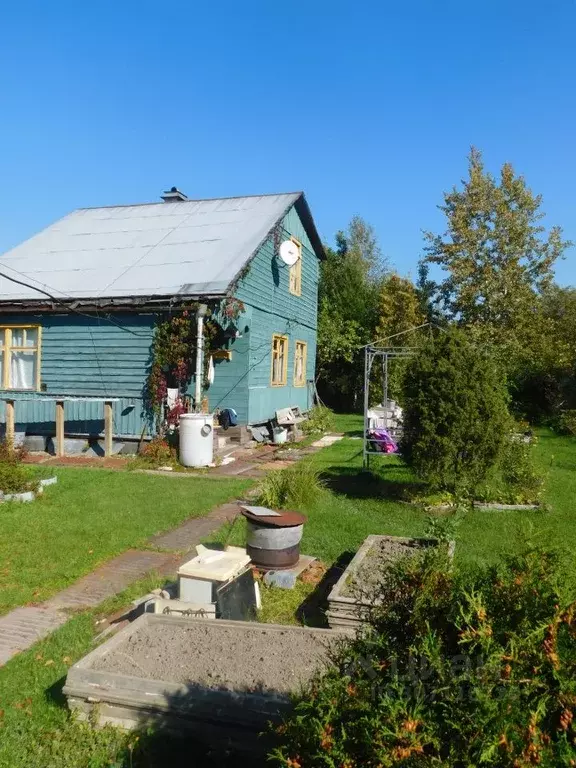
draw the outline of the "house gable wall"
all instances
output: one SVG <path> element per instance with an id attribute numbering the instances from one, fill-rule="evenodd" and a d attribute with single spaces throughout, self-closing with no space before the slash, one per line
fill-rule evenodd
<path id="1" fill-rule="evenodd" d="M 311 405 L 310 386 L 294 386 L 294 353 L 296 340 L 307 342 L 307 380 L 314 379 L 317 327 L 317 298 L 319 274 L 319 260 L 313 249 L 297 211 L 292 207 L 285 216 L 276 234 L 272 234 L 260 248 L 234 291 L 234 295 L 244 303 L 251 313 L 250 332 L 250 347 L 248 379 L 248 423 L 260 423 L 272 418 L 277 409 L 296 405 L 307 410 Z M 292 236 L 302 243 L 302 289 L 300 297 L 289 292 L 289 270 L 276 256 L 278 244 Z M 271 357 L 272 337 L 275 333 L 286 335 L 288 339 L 288 373 L 286 386 L 271 386 Z"/>

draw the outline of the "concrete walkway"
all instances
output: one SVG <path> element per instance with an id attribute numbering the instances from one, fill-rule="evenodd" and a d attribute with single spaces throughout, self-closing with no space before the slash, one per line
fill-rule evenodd
<path id="1" fill-rule="evenodd" d="M 114 558 L 40 605 L 19 607 L 0 618 L 0 667 L 16 655 L 48 635 L 68 620 L 70 610 L 79 610 L 93 608 L 126 588 L 152 571 L 166 577 L 173 576 L 180 564 L 190 558 L 190 553 L 202 539 L 219 529 L 225 522 L 234 520 L 240 510 L 239 502 L 225 503 L 214 509 L 207 516 L 190 519 L 177 528 L 150 538 L 147 544 L 161 551 L 145 550 L 129 550 Z"/>
<path id="2" fill-rule="evenodd" d="M 188 520 L 176 529 L 152 537 L 146 542 L 153 550 L 130 550 L 109 561 L 40 605 L 19 607 L 0 618 L 0 667 L 16 655 L 48 635 L 68 620 L 70 610 L 81 610 L 95 607 L 153 571 L 163 576 L 173 576 L 180 564 L 190 558 L 190 553 L 200 541 L 217 530 L 227 521 L 232 522 L 239 513 L 240 502 L 222 504 L 205 516 Z M 272 460 L 275 450 L 264 450 L 254 457 L 254 451 L 239 452 L 238 461 L 212 470 L 204 476 L 222 477 L 227 476 L 261 477 L 270 469 L 280 469 L 338 440 L 342 436 L 327 436 L 307 448 L 282 453 L 282 460 Z M 48 463 L 61 466 L 96 466 L 87 460 L 74 458 L 70 461 L 55 460 Z M 99 467 L 110 469 L 125 469 L 125 462 L 115 462 L 114 458 L 100 462 Z M 174 477 L 198 477 L 196 473 L 173 473 L 154 470 L 143 470 L 151 473 Z"/>

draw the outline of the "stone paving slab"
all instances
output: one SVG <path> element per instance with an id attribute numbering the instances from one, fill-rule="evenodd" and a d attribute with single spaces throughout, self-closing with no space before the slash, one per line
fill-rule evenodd
<path id="1" fill-rule="evenodd" d="M 316 448 L 322 448 L 330 446 L 339 441 L 343 439 L 344 435 L 326 435 L 321 438 L 313 443 L 311 447 Z"/>
<path id="2" fill-rule="evenodd" d="M 191 550 L 205 537 L 209 535 L 222 526 L 223 521 L 204 518 L 199 520 L 192 520 L 175 530 L 152 538 L 148 543 L 161 549 L 182 552 Z"/>
<path id="3" fill-rule="evenodd" d="M 161 573 L 170 572 L 175 565 L 174 555 L 160 552 L 130 550 L 109 561 L 68 588 L 59 593 L 45 603 L 47 607 L 56 609 L 69 608 L 79 609 L 93 607 L 97 605 L 107 598 L 113 596 L 127 588 L 131 583 L 143 577 L 151 571 L 156 571 Z"/>
<path id="4" fill-rule="evenodd" d="M 154 469 L 138 469 L 133 471 L 143 474 L 168 477 L 173 478 L 199 478 L 217 480 L 233 477 L 240 476 L 252 477 L 254 469 L 258 470 L 260 464 L 247 464 L 244 462 L 235 462 L 212 468 L 196 470 L 191 469 L 186 471 L 170 471 Z"/>
<path id="5" fill-rule="evenodd" d="M 233 520 L 240 512 L 240 505 L 236 502 L 231 502 L 220 506 L 213 510 L 208 516 L 190 519 L 177 528 L 162 534 L 155 536 L 148 540 L 148 544 L 162 549 L 183 552 L 189 552 L 206 537 L 222 526 L 226 521 Z"/>
<path id="6" fill-rule="evenodd" d="M 0 667 L 18 653 L 26 649 L 49 634 L 67 621 L 68 616 L 54 608 L 41 607 L 21 607 L 15 609 L 5 616 L 0 617 Z"/>
<path id="7" fill-rule="evenodd" d="M 188 557 L 182 558 L 182 552 L 188 552 L 205 537 L 219 528 L 225 521 L 234 519 L 239 513 L 239 502 L 232 502 L 218 507 L 204 517 L 191 519 L 176 529 L 151 538 L 148 543 L 171 552 L 129 550 L 100 567 L 41 605 L 21 607 L 0 618 L 0 667 L 15 655 L 31 646 L 65 623 L 68 617 L 64 609 L 82 609 L 94 607 L 106 599 L 124 590 L 132 583 L 152 571 L 171 576 Z M 217 468 L 214 477 L 230 476 L 261 477 L 266 474 L 265 464 L 270 461 L 270 454 L 263 453 L 252 463 L 242 461 Z M 312 448 L 318 449 L 337 441 L 341 436 L 325 436 L 329 439 L 318 440 Z M 199 474 L 167 473 L 147 470 L 151 474 L 162 474 L 169 476 L 191 477 Z M 109 468 L 119 469 L 118 464 L 113 465 L 111 460 Z M 79 466 L 74 462 L 66 463 L 70 466 Z M 103 462 L 99 458 L 97 466 L 102 466 Z M 86 461 L 82 466 L 91 466 Z"/>
<path id="8" fill-rule="evenodd" d="M 288 460 L 283 460 L 278 459 L 268 462 L 264 463 L 260 465 L 260 470 L 278 470 L 290 468 L 294 465 L 294 461 Z"/>
<path id="9" fill-rule="evenodd" d="M 257 468 L 258 464 L 254 463 L 236 462 L 219 466 L 210 471 L 214 476 L 223 477 L 239 476 L 245 473 L 248 473 L 252 470 Z"/>
<path id="10" fill-rule="evenodd" d="M 18 653 L 42 639 L 67 621 L 69 617 L 64 609 L 82 609 L 94 607 L 106 599 L 124 590 L 132 583 L 152 571 L 172 577 L 181 563 L 189 559 L 189 554 L 182 559 L 181 552 L 188 552 L 205 537 L 217 530 L 223 523 L 236 517 L 240 511 L 239 502 L 231 502 L 218 506 L 206 516 L 189 520 L 174 530 L 151 538 L 148 543 L 172 551 L 163 552 L 130 550 L 111 560 L 39 606 L 20 607 L 0 618 L 0 667 Z"/>

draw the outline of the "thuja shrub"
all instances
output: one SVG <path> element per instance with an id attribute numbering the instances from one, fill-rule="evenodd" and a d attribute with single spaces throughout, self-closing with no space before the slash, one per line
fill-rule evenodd
<path id="1" fill-rule="evenodd" d="M 505 382 L 486 353 L 469 342 L 464 331 L 453 329 L 429 341 L 411 361 L 404 379 L 404 427 L 401 449 L 406 462 L 435 490 L 445 490 L 458 496 L 472 496 L 478 485 L 485 480 L 498 461 L 511 424 L 507 406 L 507 394 Z"/>
<path id="2" fill-rule="evenodd" d="M 442 554 L 427 552 L 418 559 L 405 561 L 386 572 L 381 588 L 381 604 L 374 610 L 365 633 L 346 642 L 334 655 L 332 666 L 296 699 L 294 711 L 276 731 L 281 743 L 271 756 L 273 764 L 291 768 L 339 766 L 371 768 L 495 766 L 505 768 L 574 766 L 576 759 L 576 603 L 564 602 L 561 593 L 562 570 L 556 554 L 533 548 L 494 567 L 457 574 Z"/>

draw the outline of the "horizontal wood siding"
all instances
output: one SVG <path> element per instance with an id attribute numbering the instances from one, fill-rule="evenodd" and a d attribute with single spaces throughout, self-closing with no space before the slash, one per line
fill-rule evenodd
<path id="1" fill-rule="evenodd" d="M 41 395 L 34 401 L 17 402 L 25 395 L 14 392 L 16 431 L 42 435 L 55 435 L 55 403 L 52 399 L 48 400 L 48 394 Z M 102 436 L 104 432 L 104 403 L 66 402 L 65 407 L 65 429 L 67 435 L 77 434 L 81 435 Z M 140 437 L 144 425 L 148 425 L 141 398 L 122 398 L 113 404 L 114 434 L 120 437 Z M 5 405 L 2 401 L 0 405 L 0 420 L 5 423 Z M 6 392 L 2 392 L 2 396 L 6 396 Z"/>
<path id="2" fill-rule="evenodd" d="M 276 257 L 274 237 L 268 238 L 252 261 L 247 272 L 240 281 L 234 295 L 251 308 L 249 369 L 248 376 L 248 423 L 259 423 L 272 419 L 278 409 L 297 405 L 304 409 L 311 407 L 310 386 L 293 387 L 295 340 L 307 342 L 307 380 L 314 379 L 316 350 L 317 324 L 317 302 L 319 263 L 296 210 L 292 208 L 284 218 L 282 230 L 276 244 L 292 236 L 299 240 L 302 245 L 302 291 L 299 297 L 289 292 L 289 269 Z M 289 340 L 288 369 L 287 385 L 281 387 L 271 386 L 271 361 L 272 337 L 274 333 L 286 335 Z"/>
<path id="3" fill-rule="evenodd" d="M 319 270 L 319 263 L 297 214 L 292 208 L 284 219 L 282 232 L 278 240 L 281 241 L 292 236 L 297 238 L 302 244 L 302 291 L 300 297 L 289 293 L 289 268 L 282 263 L 275 253 L 274 238 L 268 238 L 250 264 L 247 274 L 241 279 L 234 295 L 246 304 L 275 314 L 281 317 L 293 319 L 311 328 L 317 328 L 317 301 Z"/>
<path id="4" fill-rule="evenodd" d="M 13 394 L 15 399 L 34 397 L 34 401 L 26 401 L 16 405 L 17 429 L 31 433 L 51 434 L 54 430 L 55 403 L 45 398 L 62 395 L 121 398 L 119 402 L 114 404 L 114 432 L 118 435 L 140 435 L 147 420 L 143 404 L 143 397 L 150 361 L 150 352 L 155 314 L 139 315 L 120 313 L 111 316 L 112 323 L 104 318 L 92 318 L 75 315 L 9 316 L 0 314 L 0 325 L 38 324 L 42 326 L 41 381 L 46 390 L 36 393 L 0 390 L 3 397 Z M 103 403 L 70 402 L 66 404 L 66 433 L 100 434 L 103 430 Z M 4 418 L 4 405 L 0 404 L 0 415 Z"/>
<path id="5" fill-rule="evenodd" d="M 273 418 L 277 409 L 293 405 L 308 408 L 310 404 L 309 386 L 293 387 L 295 340 L 307 342 L 307 379 L 313 379 L 315 367 L 319 263 L 296 210 L 292 208 L 286 215 L 276 239 L 271 237 L 262 245 L 235 290 L 235 296 L 245 304 L 245 311 L 236 323 L 243 336 L 230 343 L 232 359 L 215 361 L 215 381 L 205 392 L 211 409 L 230 407 L 237 411 L 240 423 L 258 423 Z M 32 433 L 53 433 L 55 404 L 46 397 L 58 395 L 71 395 L 121 398 L 114 406 L 114 431 L 117 436 L 139 436 L 145 424 L 149 429 L 143 403 L 143 396 L 150 363 L 150 350 L 156 316 L 119 313 L 112 315 L 113 324 L 102 317 L 89 318 L 76 315 L 0 316 L 0 325 L 39 324 L 43 327 L 41 379 L 47 390 L 34 396 L 34 402 L 22 402 L 16 406 L 17 428 Z M 103 430 L 103 405 L 99 403 L 71 403 L 66 405 L 66 432 L 100 434 Z M 302 243 L 302 292 L 298 297 L 289 292 L 289 269 L 276 258 L 276 245 L 292 235 Z M 288 380 L 285 387 L 270 386 L 272 333 L 284 333 L 289 339 Z M 14 398 L 29 397 L 30 393 L 14 393 Z M 0 414 L 3 419 L 4 406 L 0 403 Z"/>
<path id="6" fill-rule="evenodd" d="M 292 406 L 298 406 L 305 411 L 311 406 L 310 387 L 308 383 L 304 386 L 294 386 L 294 363 L 295 341 L 302 341 L 307 343 L 307 365 L 306 378 L 307 382 L 314 378 L 314 372 L 316 349 L 316 332 L 308 326 L 253 309 L 251 340 L 249 386 L 249 422 L 260 423 L 273 418 L 276 410 Z M 285 386 L 271 386 L 271 370 L 272 336 L 276 333 L 288 337 L 288 351 L 287 382 Z"/>

